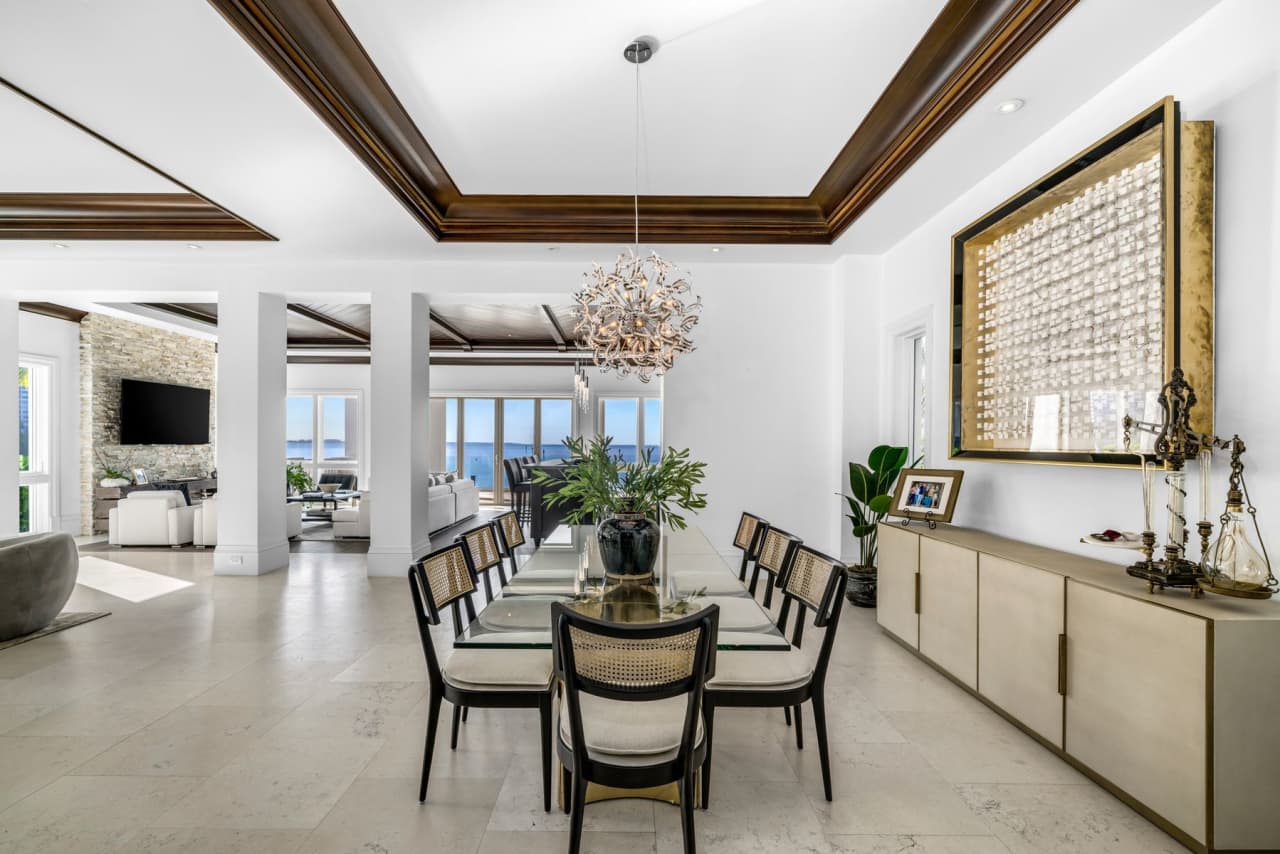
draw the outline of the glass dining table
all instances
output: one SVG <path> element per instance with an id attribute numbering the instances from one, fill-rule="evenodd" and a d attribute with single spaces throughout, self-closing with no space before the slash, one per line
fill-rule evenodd
<path id="1" fill-rule="evenodd" d="M 654 582 L 637 591 L 641 601 L 618 602 L 616 584 L 607 588 L 593 527 L 572 527 L 569 545 L 544 545 L 530 554 L 506 586 L 455 638 L 455 648 L 548 649 L 552 647 L 551 604 L 560 601 L 589 615 L 628 622 L 648 622 L 680 618 L 712 604 L 720 605 L 717 644 L 719 650 L 786 651 L 790 644 L 776 626 L 773 618 L 754 598 L 739 579 L 737 570 L 728 564 L 698 527 L 664 531 Z"/>

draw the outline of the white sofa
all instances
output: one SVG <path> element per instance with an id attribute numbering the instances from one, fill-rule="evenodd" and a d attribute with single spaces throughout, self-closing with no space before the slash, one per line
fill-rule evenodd
<path id="1" fill-rule="evenodd" d="M 433 533 L 477 514 L 479 509 L 479 489 L 471 479 L 463 479 L 428 486 L 428 516 L 429 530 Z"/>
<path id="2" fill-rule="evenodd" d="M 361 493 L 358 506 L 351 508 L 340 508 L 332 512 L 333 538 L 370 538 L 370 523 L 369 518 L 371 498 L 371 493 L 366 491 Z"/>
<path id="3" fill-rule="evenodd" d="M 193 541 L 197 548 L 217 547 L 217 499 L 215 495 L 196 506 L 193 527 Z M 302 527 L 302 503 L 286 503 L 286 530 L 288 539 L 293 539 L 300 535 Z"/>
<path id="4" fill-rule="evenodd" d="M 114 546 L 178 546 L 193 543 L 195 507 L 187 506 L 183 493 L 173 490 L 143 490 L 132 492 L 109 511 L 108 528 L 108 543 Z"/>

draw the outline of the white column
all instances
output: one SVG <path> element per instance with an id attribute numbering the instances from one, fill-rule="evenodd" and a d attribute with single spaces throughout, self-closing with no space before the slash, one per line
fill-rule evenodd
<path id="1" fill-rule="evenodd" d="M 0 458 L 9 461 L 0 468 L 0 536 L 16 532 L 18 528 L 18 477 L 17 458 L 18 436 L 17 378 L 18 356 L 18 301 L 7 298 L 0 298 L 0 365 L 8 365 L 6 385 L 0 396 L 0 450 L 4 451 Z"/>
<path id="2" fill-rule="evenodd" d="M 215 575 L 258 575 L 289 566 L 289 553 L 285 517 L 285 480 L 286 330 L 285 300 L 282 295 L 262 294 L 246 289 L 229 289 L 219 292 L 216 449 L 218 475 L 217 518 L 217 546 L 214 558 Z"/>
<path id="3" fill-rule="evenodd" d="M 368 575 L 403 577 L 412 561 L 430 550 L 426 482 L 429 470 L 429 303 L 427 294 L 388 289 L 373 292 L 371 307 L 371 495 L 370 540 Z"/>

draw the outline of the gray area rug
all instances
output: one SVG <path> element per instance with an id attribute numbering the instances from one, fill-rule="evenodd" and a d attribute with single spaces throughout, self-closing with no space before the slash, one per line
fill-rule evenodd
<path id="1" fill-rule="evenodd" d="M 0 642 L 0 650 L 27 642 L 95 620 L 108 616 L 112 612 L 62 612 L 48 626 L 35 632 L 5 641 Z"/>

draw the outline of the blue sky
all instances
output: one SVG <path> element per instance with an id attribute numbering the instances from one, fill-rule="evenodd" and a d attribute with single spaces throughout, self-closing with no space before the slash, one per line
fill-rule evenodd
<path id="1" fill-rule="evenodd" d="M 287 399 L 286 419 L 287 417 L 286 436 L 288 440 L 305 440 L 313 438 L 313 417 L 312 398 L 308 396 L 292 396 Z M 326 437 L 332 439 L 344 439 L 346 398 L 332 397 L 323 399 L 323 430 Z"/>

